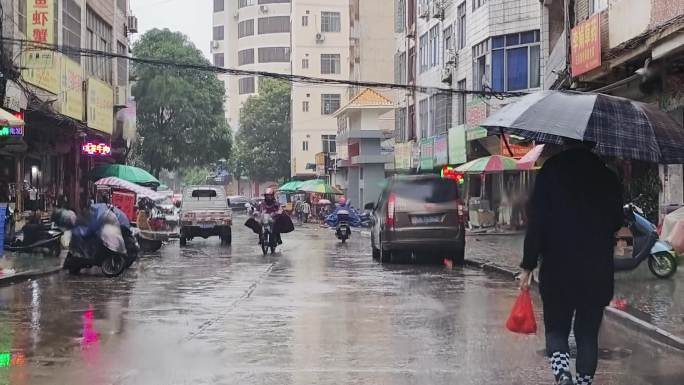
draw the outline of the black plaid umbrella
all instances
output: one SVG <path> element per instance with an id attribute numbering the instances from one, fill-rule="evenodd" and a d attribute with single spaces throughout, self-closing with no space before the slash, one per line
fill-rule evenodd
<path id="1" fill-rule="evenodd" d="M 582 93 L 562 91 L 540 91 L 523 97 L 518 101 L 502 108 L 486 120 L 482 125 L 492 133 L 499 133 L 503 131 L 543 143 L 563 144 L 563 138 L 567 138 L 595 143 L 595 151 L 599 154 L 627 159 L 640 160 L 664 164 L 684 164 L 684 127 L 666 113 L 661 111 L 655 106 L 623 98 L 601 94 Z"/>

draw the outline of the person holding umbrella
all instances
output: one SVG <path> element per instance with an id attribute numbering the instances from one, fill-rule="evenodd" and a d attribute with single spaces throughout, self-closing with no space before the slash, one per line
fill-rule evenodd
<path id="1" fill-rule="evenodd" d="M 621 185 L 617 177 L 595 153 L 617 158 L 665 164 L 680 164 L 684 162 L 684 130 L 673 118 L 653 105 L 604 94 L 546 90 L 529 94 L 502 108 L 481 124 L 492 134 L 515 134 L 540 143 L 564 145 L 566 150 L 548 160 L 539 172 L 528 208 L 528 228 L 525 240 L 520 287 L 527 287 L 533 270 L 540 261 L 539 286 L 542 295 L 547 352 L 557 384 L 572 385 L 568 340 L 573 318 L 575 339 L 577 343 L 577 385 L 592 385 L 597 365 L 598 335 L 604 308 L 613 297 L 613 254 L 616 232 L 623 222 Z"/>

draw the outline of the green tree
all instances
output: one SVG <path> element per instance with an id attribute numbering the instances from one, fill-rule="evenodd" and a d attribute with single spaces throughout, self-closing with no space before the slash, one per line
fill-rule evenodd
<path id="1" fill-rule="evenodd" d="M 208 168 L 200 167 L 193 167 L 188 169 L 183 170 L 183 183 L 186 185 L 199 185 L 206 184 L 207 180 L 210 176 L 211 172 Z"/>
<path id="2" fill-rule="evenodd" d="M 156 177 L 162 169 L 174 170 L 181 167 L 203 166 L 219 158 L 228 158 L 231 152 L 232 136 L 226 121 L 223 106 L 225 95 L 224 84 L 212 73 L 205 71 L 190 70 L 146 64 L 134 64 L 133 71 L 136 82 L 132 90 L 137 103 L 138 133 L 144 140 L 140 149 L 141 157 L 135 161 L 145 163 Z M 140 58 L 164 60 L 187 64 L 202 65 L 210 64 L 183 33 L 154 29 L 147 32 L 134 44 L 133 51 L 134 56 Z"/>
<path id="3" fill-rule="evenodd" d="M 243 175 L 259 181 L 276 180 L 290 176 L 290 106 L 291 88 L 289 83 L 278 80 L 262 78 L 259 83 L 259 94 L 250 98 L 244 103 L 240 117 L 240 128 L 236 137 L 236 146 L 233 158 L 231 162 L 232 170 L 236 177 Z"/>

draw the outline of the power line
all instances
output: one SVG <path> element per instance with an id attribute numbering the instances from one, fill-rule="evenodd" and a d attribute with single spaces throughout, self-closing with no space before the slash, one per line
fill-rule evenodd
<path id="1" fill-rule="evenodd" d="M 114 59 L 124 59 L 134 63 L 191 70 L 236 76 L 253 76 L 277 79 L 293 83 L 301 83 L 322 85 L 329 84 L 375 88 L 396 89 L 428 94 L 443 94 L 474 95 L 502 99 L 508 97 L 522 96 L 527 93 L 519 92 L 480 90 L 465 90 L 440 87 L 367 81 L 359 81 L 316 77 L 260 71 L 226 68 L 203 64 L 185 63 L 167 60 L 133 57 L 115 53 L 97 50 L 80 48 L 65 45 L 38 43 L 30 40 L 2 37 L 0 41 L 22 46 L 30 46 L 30 49 L 53 51 L 71 55 L 78 55 L 84 57 L 104 57 Z"/>

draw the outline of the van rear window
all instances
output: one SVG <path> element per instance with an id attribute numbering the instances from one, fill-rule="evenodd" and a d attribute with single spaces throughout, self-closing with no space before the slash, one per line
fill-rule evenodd
<path id="1" fill-rule="evenodd" d="M 196 190 L 192 191 L 192 197 L 195 198 L 213 198 L 217 197 L 217 193 L 215 190 L 211 189 L 212 190 Z"/>
<path id="2" fill-rule="evenodd" d="M 405 180 L 396 182 L 392 190 L 398 196 L 407 199 L 415 200 L 427 203 L 441 203 L 454 201 L 459 199 L 458 185 L 454 180 L 448 179 L 427 179 L 419 180 Z"/>

